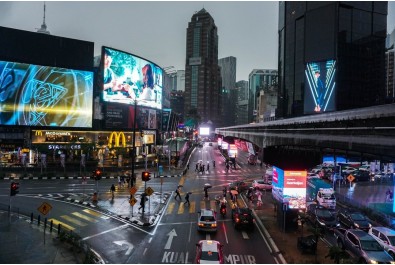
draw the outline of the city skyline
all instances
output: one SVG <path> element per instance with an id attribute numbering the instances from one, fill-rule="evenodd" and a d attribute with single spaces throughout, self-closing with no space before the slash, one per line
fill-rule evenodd
<path id="1" fill-rule="evenodd" d="M 251 1 L 247 2 L 233 1 L 144 1 L 109 2 L 105 1 L 95 2 L 84 2 L 74 1 L 68 2 L 46 1 L 46 25 L 52 35 L 95 42 L 95 55 L 100 55 L 101 46 L 107 46 L 134 54 L 149 60 L 163 67 L 174 66 L 173 70 L 185 70 L 186 30 L 193 14 L 204 8 L 213 18 L 218 28 L 219 44 L 218 59 L 233 56 L 237 58 L 237 68 L 236 81 L 247 80 L 249 73 L 256 69 L 277 69 L 278 41 L 278 1 Z M 0 2 L 0 26 L 36 32 L 43 22 L 43 1 Z M 388 33 L 395 29 L 395 1 L 389 1 L 388 10 Z M 151 19 L 147 20 L 148 12 Z M 144 38 L 137 38 L 141 34 Z M 153 33 L 149 34 L 147 28 Z"/>

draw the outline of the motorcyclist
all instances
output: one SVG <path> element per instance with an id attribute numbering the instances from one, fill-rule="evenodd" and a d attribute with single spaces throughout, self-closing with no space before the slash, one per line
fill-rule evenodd
<path id="1" fill-rule="evenodd" d="M 220 201 L 220 210 L 222 214 L 226 214 L 226 204 L 227 202 L 225 197 L 223 197 Z"/>

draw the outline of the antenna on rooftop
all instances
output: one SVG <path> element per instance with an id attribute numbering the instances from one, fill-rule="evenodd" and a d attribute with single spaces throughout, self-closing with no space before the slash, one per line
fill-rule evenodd
<path id="1" fill-rule="evenodd" d="M 47 26 L 45 22 L 46 8 L 46 4 L 44 0 L 44 8 L 43 23 L 41 26 L 41 28 L 36 31 L 39 33 L 41 33 L 50 35 L 50 32 L 47 30 Z"/>

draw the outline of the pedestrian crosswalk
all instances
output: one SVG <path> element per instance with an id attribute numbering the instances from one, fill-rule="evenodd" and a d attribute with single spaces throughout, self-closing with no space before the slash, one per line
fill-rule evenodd
<path id="1" fill-rule="evenodd" d="M 258 176 L 263 174 L 263 170 L 256 168 L 245 168 L 229 169 L 228 173 L 225 168 L 218 168 L 220 167 L 212 169 L 211 170 L 211 167 L 209 171 L 206 170 L 204 173 L 195 171 L 195 174 L 202 176 L 202 175 L 213 174 L 255 174 Z"/>
<path id="2" fill-rule="evenodd" d="M 195 213 L 198 211 L 202 209 L 210 209 L 219 210 L 219 206 L 216 200 L 202 200 L 198 201 L 191 201 L 189 206 L 185 204 L 184 205 L 184 201 L 173 201 L 169 202 L 165 215 L 172 215 L 189 214 Z M 228 206 L 232 207 L 233 203 L 232 200 L 228 199 L 227 198 L 227 202 Z M 237 201 L 238 206 L 239 205 L 243 205 L 243 203 L 239 198 Z"/>
<path id="3" fill-rule="evenodd" d="M 78 227 L 82 227 L 86 226 L 91 223 L 96 223 L 104 219 L 109 219 L 110 217 L 104 215 L 98 212 L 94 211 L 90 209 L 83 209 L 83 210 L 75 212 L 73 212 L 69 215 L 61 215 L 58 219 L 54 218 L 49 219 L 48 222 L 52 221 L 55 226 L 61 225 L 62 229 L 66 229 L 72 231 L 76 229 Z"/>

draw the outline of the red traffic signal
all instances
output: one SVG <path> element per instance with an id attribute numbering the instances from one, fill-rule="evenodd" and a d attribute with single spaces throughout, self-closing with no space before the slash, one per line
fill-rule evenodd
<path id="1" fill-rule="evenodd" d="M 100 169 L 95 169 L 97 170 L 93 171 L 93 176 L 96 180 L 100 180 L 102 175 L 102 173 Z"/>
<path id="2" fill-rule="evenodd" d="M 151 176 L 151 173 L 149 172 L 144 171 L 143 173 L 142 171 L 142 181 L 149 181 Z"/>
<path id="3" fill-rule="evenodd" d="M 11 182 L 10 191 L 10 196 L 15 196 L 18 192 L 19 194 L 19 183 L 15 182 Z"/>

